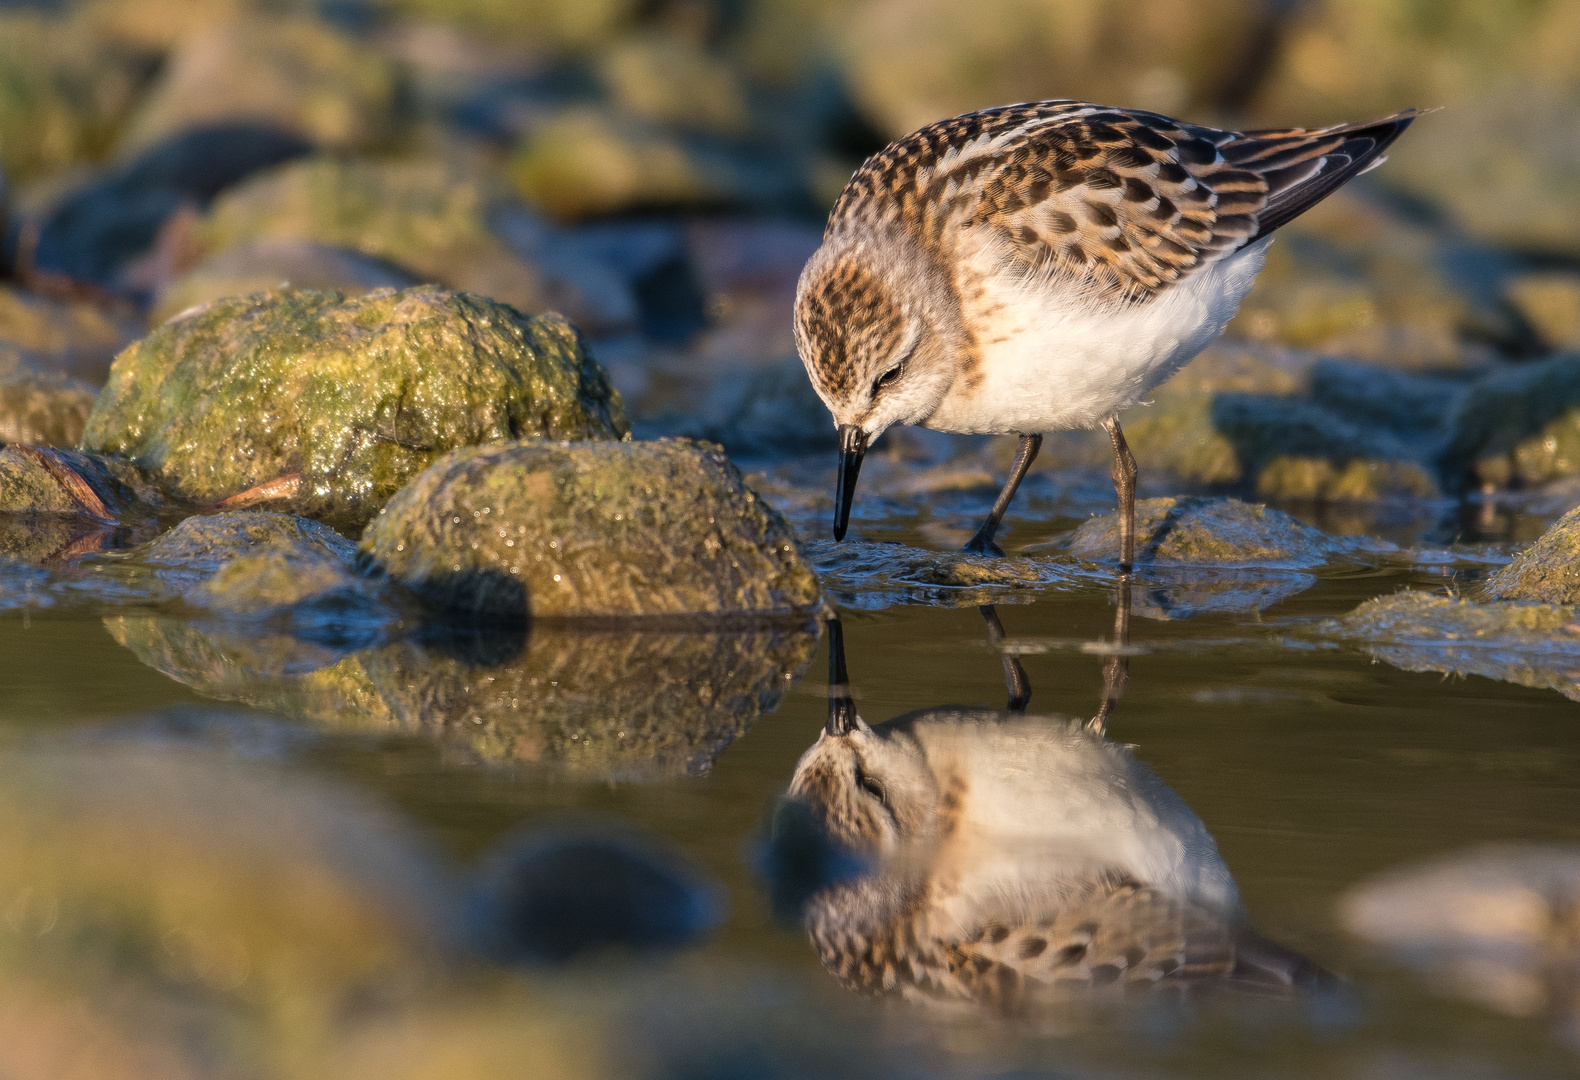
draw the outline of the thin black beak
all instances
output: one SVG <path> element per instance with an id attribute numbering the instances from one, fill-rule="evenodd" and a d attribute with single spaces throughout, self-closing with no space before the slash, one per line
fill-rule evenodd
<path id="1" fill-rule="evenodd" d="M 858 723 L 856 708 L 849 689 L 843 641 L 842 623 L 837 617 L 828 622 L 829 660 L 828 714 L 824 733 L 833 736 L 844 736 L 855 730 Z"/>
<path id="2" fill-rule="evenodd" d="M 847 531 L 850 512 L 861 465 L 867 445 L 867 434 L 860 426 L 851 424 L 839 425 L 840 460 L 838 474 L 833 534 L 836 542 L 842 540 Z"/>

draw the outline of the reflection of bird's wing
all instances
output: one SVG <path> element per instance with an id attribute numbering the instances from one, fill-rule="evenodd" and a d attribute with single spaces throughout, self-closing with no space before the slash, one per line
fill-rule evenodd
<path id="1" fill-rule="evenodd" d="M 899 991 L 970 1002 L 1008 1013 L 1044 993 L 1120 984 L 1187 985 L 1221 980 L 1252 988 L 1274 989 L 1311 983 L 1323 977 L 1321 969 L 1304 958 L 1248 932 L 1232 918 L 1193 901 L 1137 882 L 1123 874 L 1106 874 L 1082 881 L 1074 890 L 1048 895 L 1048 904 L 1029 907 L 1023 902 L 1008 902 L 978 911 L 978 918 L 962 933 L 947 933 L 930 918 L 925 896 L 914 893 L 890 912 L 891 917 L 872 921 L 860 929 L 846 921 L 836 933 L 827 921 L 812 934 L 826 967 L 854 990 L 872 993 Z"/>

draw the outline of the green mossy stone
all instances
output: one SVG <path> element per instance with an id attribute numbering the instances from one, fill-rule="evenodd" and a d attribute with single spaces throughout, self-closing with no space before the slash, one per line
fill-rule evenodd
<path id="1" fill-rule="evenodd" d="M 1575 508 L 1556 522 L 1529 548 L 1486 580 L 1482 586 L 1482 598 L 1490 600 L 1518 600 L 1552 604 L 1570 605 L 1580 603 L 1580 508 Z"/>
<path id="2" fill-rule="evenodd" d="M 12 444 L 0 450 L 0 556 L 29 563 L 68 562 L 102 548 L 117 521 L 133 521 L 157 511 L 161 498 L 133 466 L 77 451 Z"/>
<path id="3" fill-rule="evenodd" d="M 789 524 L 746 486 L 738 470 L 717 446 L 678 439 L 649 442 L 568 444 L 522 443 L 464 448 L 441 459 L 399 493 L 365 532 L 361 547 L 389 573 L 433 602 L 458 611 L 505 619 L 572 617 L 786 615 L 814 613 L 823 606 L 818 582 L 798 552 Z"/>
<path id="4" fill-rule="evenodd" d="M 42 446 L 75 446 L 80 440 L 87 420 L 97 396 L 96 391 L 81 381 L 63 376 L 18 374 L 11 377 L 0 377 L 0 444 L 21 443 Z"/>
<path id="5" fill-rule="evenodd" d="M 622 402 L 599 365 L 586 353 L 574 328 L 558 316 L 530 317 L 488 299 L 427 286 L 348 299 L 337 293 L 285 291 L 221 300 L 167 324 L 120 355 L 84 433 L 83 446 L 96 452 L 124 456 L 155 476 L 181 498 L 211 504 L 294 474 L 302 478 L 295 494 L 270 501 L 270 505 L 357 531 L 399 488 L 448 449 L 506 439 L 620 439 L 628 433 Z"/>
<path id="6" fill-rule="evenodd" d="M 1280 511 L 1236 500 L 1198 497 L 1167 497 L 1137 501 L 1135 545 L 1137 563 L 1201 565 L 1231 567 L 1313 567 L 1325 563 L 1344 544 Z M 1120 549 L 1119 525 L 1117 513 L 1092 519 L 1078 528 L 1068 542 L 1068 551 L 1080 557 L 1103 562 L 1118 560 Z"/>
<path id="7" fill-rule="evenodd" d="M 1575 676 L 1580 654 L 1580 612 L 1572 605 L 1510 602 L 1481 603 L 1463 598 L 1406 590 L 1366 602 L 1341 619 L 1324 624 L 1325 632 L 1354 641 L 1377 658 L 1405 670 L 1473 674 L 1526 686 L 1551 689 L 1580 701 L 1580 685 Z"/>

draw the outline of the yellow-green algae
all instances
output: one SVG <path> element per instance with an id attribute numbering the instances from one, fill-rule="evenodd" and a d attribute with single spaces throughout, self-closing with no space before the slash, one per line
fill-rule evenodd
<path id="1" fill-rule="evenodd" d="M 75 446 L 79 441 L 96 398 L 96 391 L 77 379 L 56 375 L 19 374 L 0 378 L 0 444 L 17 442 L 45 446 Z"/>
<path id="2" fill-rule="evenodd" d="M 1482 597 L 1491 600 L 1518 600 L 1567 605 L 1580 603 L 1580 507 L 1570 511 L 1548 528 L 1534 544 L 1486 580 L 1482 587 Z"/>
<path id="3" fill-rule="evenodd" d="M 1444 470 L 1465 485 L 1489 485 L 1501 488 L 1531 486 L 1580 472 L 1580 354 L 1570 353 L 1496 372 L 1475 384 L 1452 419 L 1453 436 L 1443 455 Z"/>
<path id="4" fill-rule="evenodd" d="M 1474 674 L 1532 687 L 1553 689 L 1572 699 L 1580 700 L 1580 620 L 1580 612 L 1572 605 L 1513 602 L 1481 603 L 1463 598 L 1412 590 L 1369 600 L 1341 619 L 1324 624 L 1327 632 L 1354 640 L 1372 655 L 1404 670 Z"/>
<path id="5" fill-rule="evenodd" d="M 799 555 L 790 526 L 747 485 L 719 446 L 679 439 L 649 442 L 564 444 L 520 443 L 463 448 L 438 461 L 399 493 L 365 532 L 361 546 L 383 569 L 427 599 L 452 610 L 505 619 L 571 617 L 803 615 L 819 611 L 823 602 L 815 576 Z"/>
<path id="6" fill-rule="evenodd" d="M 169 322 L 119 356 L 83 435 L 85 449 L 129 458 L 188 501 L 213 503 L 294 474 L 302 478 L 295 495 L 270 501 L 271 507 L 333 522 L 347 531 L 360 528 L 399 488 L 441 454 L 456 447 L 508 439 L 619 439 L 628 433 L 622 402 L 569 323 L 557 316 L 529 317 L 487 298 L 424 286 L 348 299 L 341 294 L 287 290 L 222 300 Z"/>
<path id="7" fill-rule="evenodd" d="M 576 630 L 563 625 L 533 627 L 525 642 L 505 635 L 479 639 L 480 650 L 504 655 L 468 656 L 465 649 L 399 643 L 362 652 L 309 670 L 315 647 L 285 637 L 229 636 L 182 619 L 119 614 L 104 621 L 112 637 L 135 653 L 142 662 L 210 697 L 244 702 L 336 731 L 361 731 L 424 736 L 463 760 L 546 765 L 597 776 L 644 777 L 701 772 L 762 713 L 772 710 L 793 677 L 810 661 L 818 636 L 810 626 L 770 626 L 724 632 L 660 630 Z"/>
<path id="8" fill-rule="evenodd" d="M 1354 546 L 1350 541 L 1332 537 L 1299 522 L 1282 511 L 1236 500 L 1188 496 L 1141 500 L 1136 503 L 1135 551 L 1137 563 L 1170 563 L 1230 567 L 1308 568 L 1323 564 Z M 1067 543 L 1070 553 L 1096 561 L 1117 561 L 1119 554 L 1119 525 L 1116 513 L 1090 520 L 1078 528 Z"/>

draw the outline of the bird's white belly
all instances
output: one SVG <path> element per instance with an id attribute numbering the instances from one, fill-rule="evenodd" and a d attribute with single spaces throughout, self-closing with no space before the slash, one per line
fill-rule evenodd
<path id="1" fill-rule="evenodd" d="M 978 380 L 963 375 L 923 426 L 938 430 L 963 433 L 1035 433 L 1093 426 L 1136 403 L 1211 343 L 1234 315 L 1262 265 L 1271 236 L 1201 270 L 1143 304 L 1105 309 L 1002 277 L 1000 287 L 988 291 L 999 306 L 979 336 Z"/>

